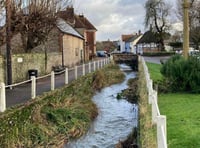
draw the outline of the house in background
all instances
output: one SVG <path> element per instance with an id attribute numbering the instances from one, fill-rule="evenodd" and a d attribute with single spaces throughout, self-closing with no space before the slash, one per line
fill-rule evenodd
<path id="1" fill-rule="evenodd" d="M 137 33 L 133 34 L 123 35 L 121 36 L 120 45 L 120 52 L 131 53 L 137 54 L 136 53 L 136 43 L 142 36 L 141 32 L 140 31 Z"/>
<path id="2" fill-rule="evenodd" d="M 74 28 L 83 36 L 84 40 L 84 60 L 87 61 L 91 59 L 95 56 L 96 52 L 96 32 L 97 30 L 84 15 L 76 15 L 74 12 L 74 8 L 72 7 L 67 7 L 66 10 L 65 10 L 58 12 L 58 16 L 64 20 Z"/>
<path id="3" fill-rule="evenodd" d="M 150 28 L 150 30 L 144 33 L 142 37 L 138 40 L 137 45 L 136 43 L 137 47 L 138 53 L 143 54 L 145 52 L 149 52 L 147 53 L 153 52 L 157 52 L 159 51 L 158 44 L 158 40 L 155 34 L 155 32 L 153 32 Z"/>

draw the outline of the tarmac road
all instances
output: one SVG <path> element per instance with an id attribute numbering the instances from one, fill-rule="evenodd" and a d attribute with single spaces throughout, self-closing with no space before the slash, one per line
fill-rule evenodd
<path id="1" fill-rule="evenodd" d="M 161 61 L 165 62 L 166 61 L 172 56 L 157 56 L 153 57 L 155 56 L 151 57 L 143 56 L 144 60 L 147 62 L 159 64 L 161 64 Z"/>

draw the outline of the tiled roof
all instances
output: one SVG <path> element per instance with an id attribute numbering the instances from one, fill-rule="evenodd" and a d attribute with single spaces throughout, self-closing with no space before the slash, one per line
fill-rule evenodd
<path id="1" fill-rule="evenodd" d="M 60 17 L 57 21 L 57 24 L 56 24 L 59 29 L 63 32 L 67 34 L 69 34 L 80 38 L 83 39 L 83 37 L 71 26 L 62 19 Z"/>
<path id="2" fill-rule="evenodd" d="M 130 35 L 122 35 L 122 41 L 126 41 L 129 40 L 132 36 L 133 38 L 133 34 L 128 34 Z"/>
<path id="3" fill-rule="evenodd" d="M 57 13 L 59 17 L 65 20 L 71 25 L 76 28 L 84 28 L 88 30 L 95 30 L 95 31 L 97 30 L 90 22 L 86 17 L 83 16 L 85 15 L 78 15 L 74 14 L 74 9 L 72 7 L 68 7 L 66 10 L 60 11 Z"/>

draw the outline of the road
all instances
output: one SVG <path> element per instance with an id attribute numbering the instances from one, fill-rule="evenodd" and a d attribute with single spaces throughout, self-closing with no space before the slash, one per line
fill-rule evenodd
<path id="1" fill-rule="evenodd" d="M 155 56 L 151 57 L 143 56 L 144 60 L 147 62 L 159 64 L 161 64 L 161 61 L 165 62 L 167 60 L 171 57 L 169 56 L 157 56 L 153 57 Z"/>

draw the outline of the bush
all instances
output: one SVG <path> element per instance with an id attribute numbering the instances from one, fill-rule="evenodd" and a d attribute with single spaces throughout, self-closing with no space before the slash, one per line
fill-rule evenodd
<path id="1" fill-rule="evenodd" d="M 165 64 L 164 63 L 161 69 L 161 72 L 165 77 L 167 81 L 170 85 L 170 87 L 172 90 L 173 91 L 179 91 L 196 92 L 196 93 L 200 92 L 200 60 L 197 58 L 193 57 L 189 57 L 188 61 L 187 59 L 186 61 L 182 56 L 178 55 L 171 57 Z"/>

